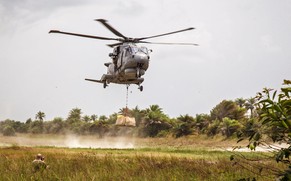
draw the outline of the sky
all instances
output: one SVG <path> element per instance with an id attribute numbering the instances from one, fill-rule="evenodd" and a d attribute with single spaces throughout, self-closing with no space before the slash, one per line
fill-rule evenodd
<path id="1" fill-rule="evenodd" d="M 46 115 L 46 120 L 50 120 L 56 117 L 66 118 L 70 110 L 74 108 L 80 108 L 84 115 L 110 115 L 126 105 L 126 85 L 111 84 L 105 90 L 101 84 L 84 81 L 85 78 L 99 79 L 106 72 L 106 68 L 103 64 L 110 61 L 108 54 L 113 50 L 105 45 L 116 42 L 83 38 L 58 34 L 48 34 L 49 30 L 54 29 L 100 36 L 117 37 L 93 19 L 106 18 L 110 24 L 125 36 L 134 37 L 142 37 L 155 35 L 192 27 L 197 28 L 192 31 L 151 39 L 154 42 L 177 42 L 196 43 L 200 46 L 145 45 L 152 51 L 149 69 L 144 76 L 144 89 L 141 93 L 134 84 L 129 87 L 128 107 L 133 109 L 136 105 L 141 109 L 147 108 L 151 105 L 158 104 L 169 117 L 177 117 L 185 114 L 194 115 L 204 113 L 208 114 L 218 103 L 225 99 L 234 100 L 241 97 L 246 99 L 254 96 L 265 87 L 279 89 L 285 79 L 291 79 L 291 1 L 287 0 L 183 0 L 149 0 L 145 1 L 131 0 L 60 0 L 56 1 L 46 0 L 13 0 L 9 1 L 0 0 L 0 120 L 10 119 L 24 121 L 30 118 L 34 119 L 37 112 L 42 110 Z"/>

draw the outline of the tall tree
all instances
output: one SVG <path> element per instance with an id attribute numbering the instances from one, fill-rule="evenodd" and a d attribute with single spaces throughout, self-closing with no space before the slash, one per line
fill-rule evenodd
<path id="1" fill-rule="evenodd" d="M 231 136 L 243 126 L 239 123 L 239 121 L 237 120 L 233 120 L 227 117 L 225 117 L 222 122 L 220 126 L 220 130 L 223 136 L 224 134 L 226 137 L 230 137 Z"/>
<path id="2" fill-rule="evenodd" d="M 161 108 L 157 105 L 151 105 L 150 107 L 145 110 L 145 114 L 143 122 L 144 127 L 143 132 L 145 135 L 143 136 L 148 136 L 153 137 L 157 136 L 158 133 L 163 130 L 168 130 L 173 126 L 166 120 L 169 120 L 168 116 L 163 113 L 162 108 Z"/>
<path id="3" fill-rule="evenodd" d="M 89 123 L 91 119 L 90 116 L 86 115 L 84 116 L 83 117 L 83 121 L 88 123 L 88 121 Z"/>
<path id="4" fill-rule="evenodd" d="M 92 114 L 90 118 L 93 122 L 97 120 L 98 116 L 96 114 L 93 114 L 93 116 Z"/>
<path id="5" fill-rule="evenodd" d="M 106 117 L 108 116 L 102 115 L 99 117 L 99 121 L 105 121 L 109 118 Z"/>
<path id="6" fill-rule="evenodd" d="M 68 116 L 67 121 L 70 123 L 80 122 L 81 120 L 81 113 L 82 115 L 81 109 L 77 108 L 75 108 L 70 111 Z"/>
<path id="7" fill-rule="evenodd" d="M 238 105 L 242 108 L 246 102 L 247 101 L 243 98 L 237 98 L 235 101 L 237 104 Z"/>
<path id="8" fill-rule="evenodd" d="M 245 104 L 245 108 L 248 110 L 250 110 L 250 112 L 251 116 L 249 117 L 253 118 L 255 111 L 254 112 L 255 108 L 256 100 L 254 97 L 252 97 L 248 99 L 247 100 Z"/>
<path id="9" fill-rule="evenodd" d="M 35 115 L 36 120 L 43 121 L 45 117 L 45 113 L 40 111 L 36 113 L 38 114 Z"/>
<path id="10" fill-rule="evenodd" d="M 211 110 L 210 115 L 212 120 L 217 120 L 215 119 L 222 121 L 223 118 L 227 117 L 231 119 L 239 120 L 245 117 L 246 110 L 245 109 L 240 107 L 234 102 L 230 100 L 224 100 L 221 102 L 215 107 Z"/>
<path id="11" fill-rule="evenodd" d="M 208 127 L 211 121 L 210 120 L 210 115 L 206 114 L 196 114 L 195 121 L 196 119 L 196 124 L 195 126 L 197 130 L 198 128 L 198 132 L 201 133 L 205 132 L 207 127 Z"/>
<path id="12" fill-rule="evenodd" d="M 191 115 L 190 117 L 187 113 L 185 116 L 181 115 L 181 116 L 177 118 L 178 124 L 175 126 L 174 131 L 176 137 L 179 137 L 189 135 L 193 133 L 194 132 L 195 120 Z"/>
<path id="13" fill-rule="evenodd" d="M 136 126 L 139 126 L 140 122 L 141 124 L 142 119 L 144 116 L 144 111 L 139 109 L 137 105 L 135 108 L 131 110 L 132 115 L 135 119 L 136 123 Z"/>

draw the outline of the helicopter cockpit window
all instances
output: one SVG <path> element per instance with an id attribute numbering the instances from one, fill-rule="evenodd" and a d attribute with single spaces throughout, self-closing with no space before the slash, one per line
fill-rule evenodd
<path id="1" fill-rule="evenodd" d="M 141 52 L 147 54 L 148 54 L 148 49 L 145 47 L 131 47 L 130 46 L 129 51 L 131 54 L 136 54 L 137 52 Z"/>
<path id="2" fill-rule="evenodd" d="M 148 54 L 148 49 L 145 47 L 140 47 L 140 49 L 143 53 Z"/>
<path id="3" fill-rule="evenodd" d="M 132 54 L 134 54 L 138 52 L 140 50 L 136 47 L 131 47 L 130 50 Z"/>

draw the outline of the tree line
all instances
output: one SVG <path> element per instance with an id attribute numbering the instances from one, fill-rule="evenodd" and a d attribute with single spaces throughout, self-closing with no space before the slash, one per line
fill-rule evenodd
<path id="1" fill-rule="evenodd" d="M 139 109 L 138 106 L 132 109 L 121 108 L 119 111 L 108 116 L 103 115 L 99 116 L 95 115 L 83 115 L 81 108 L 73 108 L 65 119 L 60 117 L 57 117 L 52 120 L 45 120 L 45 113 L 41 111 L 37 112 L 34 119 L 29 118 L 24 122 L 7 119 L 0 122 L 0 131 L 3 135 L 12 136 L 17 133 L 48 134 L 61 134 L 72 133 L 82 135 L 93 135 L 95 134 L 101 137 L 106 136 L 118 136 L 122 135 L 144 137 L 161 137 L 170 136 L 179 137 L 194 134 L 204 134 L 209 136 L 222 135 L 228 138 L 237 134 L 235 133 L 248 131 L 250 122 L 254 124 L 258 124 L 256 105 L 256 98 L 243 99 L 242 97 L 235 100 L 223 100 L 210 111 L 210 114 L 198 114 L 194 116 L 188 115 L 181 115 L 176 118 L 172 118 L 167 115 L 159 105 L 152 105 L 145 109 Z M 124 127 L 116 126 L 115 123 L 118 115 L 126 115 L 130 117 L 134 117 L 136 121 L 136 127 Z"/>

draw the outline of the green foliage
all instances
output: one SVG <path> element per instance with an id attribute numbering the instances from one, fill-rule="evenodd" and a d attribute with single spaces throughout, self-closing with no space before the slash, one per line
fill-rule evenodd
<path id="1" fill-rule="evenodd" d="M 287 144 L 290 146 L 287 148 L 283 148 L 275 153 L 275 157 L 277 162 L 281 162 L 285 163 L 289 165 L 289 167 L 283 175 L 282 180 L 286 180 L 291 177 L 291 165 L 289 159 L 291 152 L 291 100 L 290 96 L 291 92 L 291 81 L 287 80 L 284 80 L 285 87 L 281 88 L 281 90 L 277 96 L 277 92 L 270 89 L 265 88 L 263 92 L 258 94 L 258 99 L 260 100 L 258 105 L 260 109 L 259 115 L 263 125 L 267 125 L 268 127 L 266 134 L 275 142 L 282 142 Z"/>
<path id="2" fill-rule="evenodd" d="M 238 120 L 233 120 L 229 118 L 225 117 L 225 119 L 224 117 L 220 126 L 220 129 L 222 133 L 222 135 L 224 135 L 228 138 L 230 137 L 239 130 L 242 126 Z"/>
<path id="3" fill-rule="evenodd" d="M 136 124 L 138 126 L 139 126 L 144 116 L 144 111 L 139 109 L 137 105 L 135 108 L 131 110 L 131 116 L 135 118 Z"/>
<path id="4" fill-rule="evenodd" d="M 177 125 L 174 129 L 175 136 L 176 138 L 192 134 L 193 133 L 193 129 L 191 125 L 187 123 L 181 123 Z"/>
<path id="5" fill-rule="evenodd" d="M 224 100 L 215 107 L 211 110 L 210 115 L 212 120 L 218 120 L 222 121 L 223 118 L 227 117 L 231 119 L 238 120 L 245 118 L 246 109 L 240 107 L 234 102 L 230 100 Z"/>
<path id="6" fill-rule="evenodd" d="M 6 136 L 15 136 L 15 132 L 14 128 L 10 126 L 6 126 L 3 130 L 3 135 Z"/>
<path id="7" fill-rule="evenodd" d="M 245 139 L 245 138 L 249 138 L 253 139 L 254 138 L 257 142 L 261 137 L 261 129 L 262 125 L 258 118 L 254 117 L 255 118 L 246 119 L 242 120 L 241 125 L 242 123 L 242 127 L 241 129 L 237 131 L 237 137 L 239 138 L 238 142 L 239 142 Z M 252 148 L 254 148 L 253 145 Z"/>
<path id="8" fill-rule="evenodd" d="M 72 109 L 69 113 L 68 117 L 66 121 L 70 124 L 74 123 L 82 121 L 81 120 L 81 113 L 82 115 L 81 109 L 77 108 L 73 108 L 75 109 Z"/>
<path id="9" fill-rule="evenodd" d="M 117 119 L 117 113 L 114 113 L 110 115 L 106 122 L 109 124 L 115 124 Z M 100 119 L 101 121 L 103 120 L 101 119 Z"/>
<path id="10" fill-rule="evenodd" d="M 0 132 L 3 132 L 3 129 L 8 126 L 13 128 L 15 131 L 16 132 L 23 133 L 27 132 L 29 126 L 23 123 L 23 122 L 11 120 L 10 119 L 6 119 L 5 121 L 0 122 Z"/>
<path id="11" fill-rule="evenodd" d="M 97 120 L 98 116 L 95 114 L 94 114 L 90 116 L 90 118 L 93 122 Z"/>
<path id="12" fill-rule="evenodd" d="M 91 120 L 90 116 L 86 115 L 84 116 L 83 116 L 82 120 L 85 122 L 90 122 Z"/>
<path id="13" fill-rule="evenodd" d="M 90 134 L 95 134 L 101 137 L 105 135 L 116 136 L 126 133 L 126 135 L 136 135 L 142 137 L 162 137 L 172 135 L 176 138 L 193 134 L 206 134 L 209 136 L 214 136 L 218 134 L 224 135 L 226 137 L 231 137 L 236 133 L 240 136 L 253 135 L 253 138 L 259 138 L 262 134 L 258 132 L 257 127 L 255 130 L 254 125 L 259 126 L 258 121 L 252 122 L 252 120 L 257 120 L 257 114 L 252 115 L 256 112 L 255 101 L 253 98 L 247 99 L 239 98 L 234 101 L 228 100 L 223 100 L 211 110 L 210 114 L 197 114 L 195 118 L 187 114 L 176 118 L 169 118 L 158 105 L 152 105 L 145 109 L 139 109 L 137 106 L 132 109 L 121 108 L 119 112 L 135 118 L 137 127 L 128 129 L 128 132 L 115 127 L 115 124 L 118 114 L 114 113 L 108 116 L 102 115 L 98 117 L 97 115 L 82 115 L 81 109 L 77 108 L 70 110 L 67 119 L 55 118 L 50 121 L 43 121 L 45 114 L 40 111 L 36 114 L 36 120 L 28 119 L 25 123 L 11 120 L 0 121 L 0 131 L 3 132 L 3 128 L 7 125 L 11 126 L 17 133 L 32 133 L 36 134 L 43 133 L 57 134 L 72 133 L 85 135 Z M 250 118 L 246 116 L 246 110 L 251 110 L 251 116 Z M 270 134 L 278 129 L 274 127 L 268 130 Z M 288 122 L 284 121 L 288 127 Z"/>
<path id="14" fill-rule="evenodd" d="M 47 125 L 47 133 L 51 133 L 56 134 L 64 133 L 65 132 L 64 127 L 65 129 L 65 123 L 63 119 L 59 117 L 55 118 L 50 122 Z"/>
<path id="15" fill-rule="evenodd" d="M 141 132 L 138 134 L 145 137 L 153 137 L 157 136 L 159 132 L 164 130 L 168 130 L 173 127 L 172 126 L 170 123 L 170 120 L 167 115 L 164 114 L 161 108 L 157 105 L 151 105 L 149 109 L 148 107 L 145 111 L 145 116 L 143 120 Z"/>
<path id="16" fill-rule="evenodd" d="M 100 121 L 106 121 L 108 119 L 105 115 L 101 115 L 99 118 Z"/>
<path id="17" fill-rule="evenodd" d="M 29 127 L 30 132 L 34 134 L 38 134 L 43 133 L 44 123 L 44 122 L 40 120 L 37 120 L 30 123 L 30 129 Z"/>
<path id="18" fill-rule="evenodd" d="M 286 87 L 282 88 L 280 93 L 276 97 L 277 91 L 272 92 L 272 90 L 268 89 L 264 89 L 263 93 L 259 93 L 258 95 L 258 99 L 260 100 L 258 105 L 260 109 L 259 115 L 263 125 L 268 125 L 270 129 L 269 133 L 268 134 L 272 139 L 275 142 L 283 141 L 284 142 L 288 142 L 288 144 L 291 140 L 290 138 L 291 134 L 291 100 L 289 95 L 291 92 L 291 87 Z"/>
<path id="19" fill-rule="evenodd" d="M 192 116 L 190 116 L 187 114 L 184 116 L 181 115 L 181 116 L 177 118 L 178 123 L 174 128 L 174 133 L 176 138 L 183 136 L 186 136 L 192 134 L 194 132 L 195 120 Z"/>
<path id="20" fill-rule="evenodd" d="M 219 120 L 215 120 L 208 126 L 207 131 L 207 135 L 210 136 L 214 136 L 216 135 L 221 131 L 219 130 L 220 122 Z"/>
<path id="21" fill-rule="evenodd" d="M 65 119 L 57 117 L 50 121 L 43 121 L 45 114 L 40 111 L 36 114 L 36 120 L 28 119 L 25 123 L 11 120 L 0 121 L 0 132 L 3 132 L 3 128 L 8 125 L 14 128 L 15 132 L 22 133 L 26 133 L 41 134 L 39 133 L 58 134 L 73 133 L 81 135 L 94 134 L 98 135 L 102 137 L 105 135 L 114 136 L 123 135 L 123 133 L 127 135 L 136 135 L 142 137 L 162 137 L 172 135 L 179 137 L 193 134 L 195 131 L 199 134 L 203 134 L 207 133 L 210 137 L 220 133 L 224 134 L 221 127 L 222 121 L 216 122 L 211 119 L 210 115 L 206 114 L 197 114 L 195 118 L 187 114 L 176 118 L 169 118 L 158 105 L 152 105 L 145 109 L 140 109 L 136 106 L 135 108 L 126 110 L 128 116 L 135 118 L 137 127 L 128 129 L 127 131 L 116 128 L 115 125 L 118 113 L 113 113 L 108 117 L 104 115 L 98 116 L 94 114 L 90 116 L 88 115 L 83 116 L 80 108 L 74 108 L 70 110 L 67 118 Z M 119 111 L 124 114 L 125 107 Z"/>
<path id="22" fill-rule="evenodd" d="M 253 118 L 256 113 L 255 109 L 256 111 L 255 106 L 256 102 L 256 98 L 252 97 L 248 99 L 247 99 L 246 103 L 244 105 L 247 110 L 250 110 L 251 116 L 249 117 Z"/>
<path id="23" fill-rule="evenodd" d="M 291 152 L 291 100 L 290 96 L 291 92 L 291 80 L 284 80 L 283 86 L 280 91 L 273 91 L 275 90 L 265 88 L 262 92 L 258 93 L 257 97 L 258 103 L 256 104 L 257 108 L 258 118 L 259 123 L 256 123 L 256 119 L 250 119 L 250 123 L 245 125 L 243 132 L 241 132 L 239 141 L 244 138 L 248 138 L 249 142 L 248 147 L 254 150 L 259 144 L 265 143 L 264 136 L 271 138 L 273 142 L 278 143 L 285 143 L 289 147 L 277 150 L 274 152 L 275 156 L 275 161 L 285 163 L 288 165 L 288 169 L 282 174 L 280 172 L 281 180 L 285 180 L 291 177 L 291 165 L 289 159 Z"/>
<path id="24" fill-rule="evenodd" d="M 45 117 L 45 113 L 40 111 L 35 115 L 36 120 L 43 121 Z"/>
<path id="25" fill-rule="evenodd" d="M 211 121 L 210 120 L 210 116 L 207 114 L 197 114 L 195 120 L 196 118 L 196 122 L 195 126 L 198 131 L 198 133 L 202 133 L 206 132 L 209 125 Z"/>
<path id="26" fill-rule="evenodd" d="M 235 101 L 235 102 L 238 106 L 242 108 L 242 106 L 243 108 L 246 102 L 246 99 L 242 98 L 237 98 Z"/>

